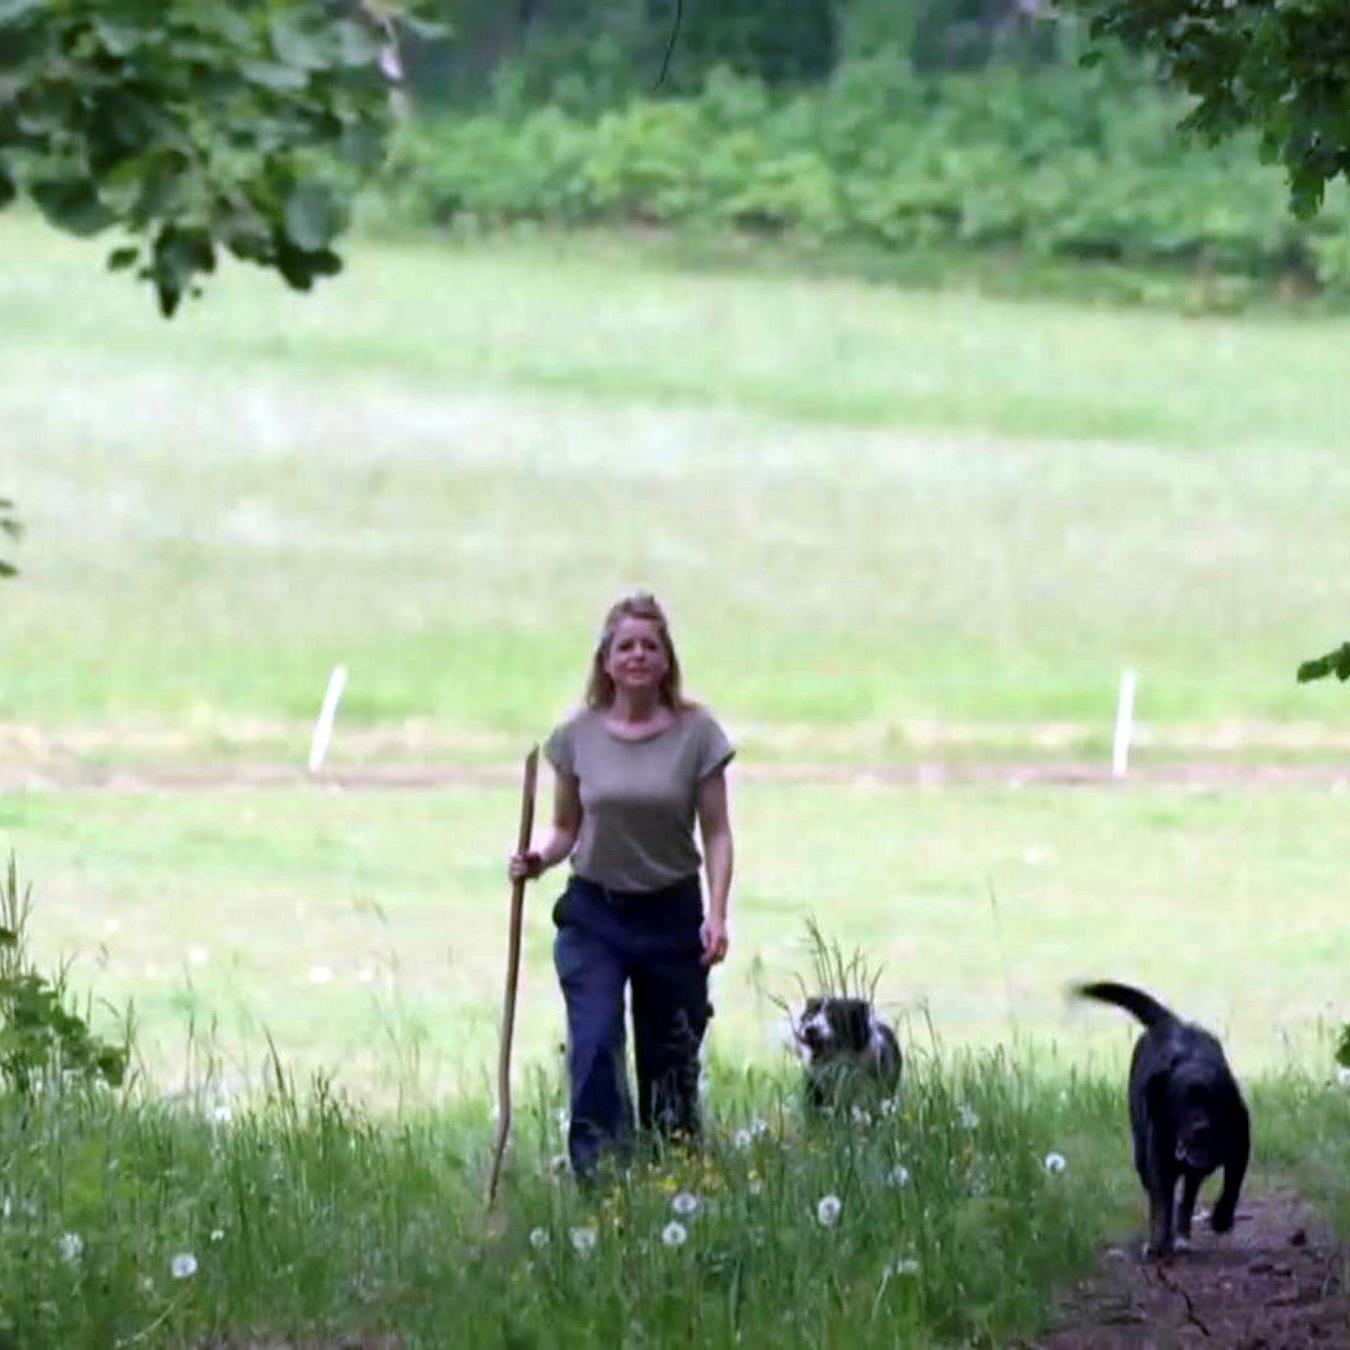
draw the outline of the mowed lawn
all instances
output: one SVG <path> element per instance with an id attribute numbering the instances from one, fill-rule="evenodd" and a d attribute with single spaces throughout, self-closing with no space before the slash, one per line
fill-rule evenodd
<path id="1" fill-rule="evenodd" d="M 780 1012 L 770 997 L 797 998 L 795 975 L 809 975 L 805 920 L 814 916 L 826 937 L 884 967 L 877 995 L 922 1047 L 934 1032 L 946 1047 L 1019 1041 L 1050 1073 L 1120 1061 L 1135 1032 L 1123 1014 L 1068 1005 L 1063 990 L 1074 979 L 1108 976 L 1138 981 L 1225 1036 L 1239 1073 L 1329 1062 L 1328 1028 L 1345 1011 L 1344 796 L 1325 791 L 1059 788 L 928 790 L 792 785 L 744 779 L 734 789 L 740 848 L 732 961 L 715 977 L 712 1046 L 733 1063 L 781 1064 Z M 36 893 L 35 948 L 44 959 L 73 954 L 72 983 L 117 1001 L 134 998 L 149 1066 L 169 1084 L 213 1050 L 231 1081 L 257 1081 L 267 1056 L 264 1028 L 294 1070 L 332 1069 L 342 1084 L 379 1099 L 488 1095 L 505 961 L 506 898 L 502 863 L 514 829 L 515 793 L 482 787 L 432 793 L 292 791 L 176 794 L 13 794 L 0 804 L 0 823 Z M 550 952 L 552 879 L 530 892 L 519 1030 L 521 1067 L 553 1065 L 562 1027 Z M 199 1059 L 189 1062 L 189 1025 Z"/>
<path id="2" fill-rule="evenodd" d="M 29 532 L 15 553 L 26 575 L 3 593 L 0 722 L 32 727 L 151 724 L 211 754 L 230 749 L 244 724 L 294 729 L 312 716 L 333 663 L 349 666 L 343 723 L 391 727 L 417 718 L 447 734 L 535 735 L 575 699 L 600 611 L 621 588 L 647 584 L 671 603 L 695 689 L 741 726 L 880 729 L 903 755 L 910 725 L 1107 724 L 1121 667 L 1140 669 L 1140 716 L 1158 726 L 1304 722 L 1345 733 L 1350 704 L 1335 688 L 1296 686 L 1295 663 L 1343 638 L 1350 593 L 1342 546 L 1350 507 L 1350 319 L 1206 319 L 899 291 L 851 282 L 675 272 L 615 243 L 353 246 L 348 274 L 305 298 L 250 270 L 231 266 L 172 324 L 159 319 L 148 292 L 100 270 L 100 252 L 15 217 L 0 223 L 0 491 L 15 498 Z"/>
<path id="3" fill-rule="evenodd" d="M 74 985 L 137 1006 L 150 1065 L 165 1078 L 213 1045 L 238 1077 L 259 1071 L 266 1029 L 299 1070 L 325 1065 L 372 1092 L 485 1090 L 496 1034 L 505 941 L 504 859 L 515 831 L 516 793 L 502 784 L 524 748 L 577 700 L 601 611 L 622 588 L 651 586 L 671 605 L 692 690 L 724 716 L 741 742 L 735 960 L 717 979 L 714 1042 L 728 1056 L 772 1058 L 776 995 L 792 995 L 809 915 L 834 939 L 886 965 L 881 995 L 901 1018 L 952 1043 L 1031 1037 L 1064 1065 L 1129 1044 L 1123 1017 L 1066 1010 L 1062 987 L 1077 976 L 1136 978 L 1230 1036 L 1240 1068 L 1275 1067 L 1344 1010 L 1344 797 L 1325 789 L 984 786 L 935 791 L 766 773 L 769 760 L 904 768 L 933 755 L 1105 753 L 1120 669 L 1139 669 L 1139 715 L 1182 756 L 1233 743 L 1247 754 L 1346 755 L 1350 698 L 1335 684 L 1297 686 L 1296 663 L 1346 637 L 1350 581 L 1343 543 L 1350 512 L 1350 319 L 1197 319 L 763 276 L 679 273 L 615 241 L 353 246 L 348 275 L 305 298 L 234 266 L 168 325 L 147 292 L 101 272 L 98 252 L 13 216 L 0 222 L 0 496 L 14 497 L 28 533 L 3 549 L 24 571 L 0 590 L 0 744 L 7 759 L 0 836 L 35 887 L 39 954 L 75 953 Z M 68 791 L 102 774 L 161 765 L 298 766 L 329 670 L 342 661 L 350 675 L 332 755 L 494 767 L 485 785 L 416 793 L 234 786 L 183 793 Z M 561 1033 L 549 959 L 548 886 L 532 896 L 521 1062 L 548 1062 Z"/>

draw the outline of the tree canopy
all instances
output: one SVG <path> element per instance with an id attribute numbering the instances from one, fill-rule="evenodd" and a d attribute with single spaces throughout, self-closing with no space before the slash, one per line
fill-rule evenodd
<path id="1" fill-rule="evenodd" d="M 1247 127 L 1257 130 L 1265 158 L 1283 165 L 1288 175 L 1291 207 L 1300 217 L 1312 216 L 1320 208 L 1327 183 L 1350 172 L 1350 4 L 1345 0 L 1069 0 L 1072 5 L 1092 15 L 1091 32 L 1095 38 L 1114 37 L 1158 55 L 1165 74 L 1199 99 L 1186 125 L 1213 139 Z"/>
<path id="2" fill-rule="evenodd" d="M 0 207 L 27 196 L 54 226 L 81 236 L 115 229 L 122 235 L 108 265 L 132 270 L 153 284 L 166 316 L 214 269 L 219 249 L 277 271 L 293 288 L 304 289 L 342 266 L 332 244 L 347 224 L 351 192 L 381 161 L 391 119 L 390 80 L 398 75 L 390 15 L 370 2 L 331 0 L 0 0 Z"/>

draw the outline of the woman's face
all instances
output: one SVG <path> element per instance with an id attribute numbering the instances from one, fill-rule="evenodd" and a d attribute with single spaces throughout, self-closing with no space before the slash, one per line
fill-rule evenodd
<path id="1" fill-rule="evenodd" d="M 640 694 L 657 689 L 670 667 L 657 623 L 653 620 L 624 616 L 614 630 L 605 660 L 605 670 L 617 688 Z"/>

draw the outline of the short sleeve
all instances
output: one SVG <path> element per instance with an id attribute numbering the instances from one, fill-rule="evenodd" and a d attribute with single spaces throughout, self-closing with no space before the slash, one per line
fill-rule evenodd
<path id="1" fill-rule="evenodd" d="M 555 728 L 544 742 L 543 752 L 545 757 L 557 773 L 572 777 L 576 777 L 575 760 L 574 722 L 570 719 Z"/>
<path id="2" fill-rule="evenodd" d="M 735 748 L 716 719 L 709 714 L 704 714 L 697 765 L 697 780 L 701 782 L 710 775 L 725 767 L 735 755 Z"/>

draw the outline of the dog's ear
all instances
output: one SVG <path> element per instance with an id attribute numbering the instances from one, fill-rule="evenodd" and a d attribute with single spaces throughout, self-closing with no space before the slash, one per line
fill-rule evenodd
<path id="1" fill-rule="evenodd" d="M 865 1048 L 868 1043 L 871 1032 L 871 1008 L 864 1000 L 849 1000 L 845 1008 L 846 1032 L 846 1044 L 859 1049 Z"/>

